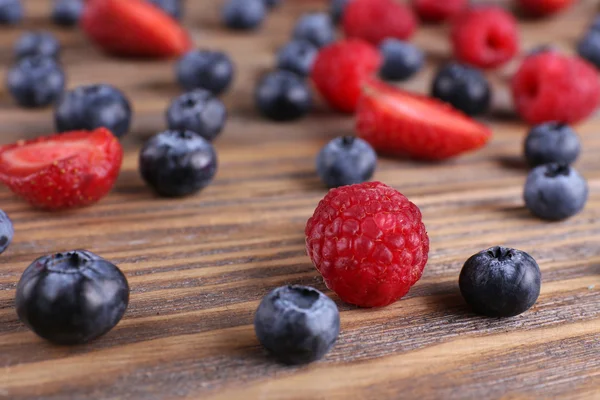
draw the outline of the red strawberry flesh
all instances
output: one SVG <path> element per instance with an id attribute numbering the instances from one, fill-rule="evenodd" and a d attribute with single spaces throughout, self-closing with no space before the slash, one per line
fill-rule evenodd
<path id="1" fill-rule="evenodd" d="M 481 147 L 492 137 L 489 129 L 441 101 L 398 89 L 372 79 L 363 86 L 363 94 L 358 104 L 356 124 L 358 136 L 366 140 L 379 152 L 394 155 L 407 155 L 417 158 L 437 160 L 449 158 Z"/>
<path id="2" fill-rule="evenodd" d="M 81 26 L 86 35 L 106 52 L 120 56 L 168 58 L 179 56 L 192 48 L 192 42 L 187 33 L 175 20 L 158 8 L 145 0 L 89 0 L 82 18 Z"/>
<path id="3" fill-rule="evenodd" d="M 16 147 L 1 154 L 0 157 L 0 163 L 5 165 L 3 172 L 8 175 L 17 176 L 26 176 L 36 172 L 60 160 L 64 160 L 72 157 L 79 153 L 85 152 L 89 152 L 89 142 L 82 140 L 78 142 L 70 143 L 66 146 L 62 147 L 56 147 L 56 143 L 48 142 L 37 143 L 27 147 Z"/>
<path id="4" fill-rule="evenodd" d="M 417 121 L 421 121 L 430 125 L 438 126 L 443 128 L 451 125 L 456 129 L 461 131 L 467 134 L 471 131 L 479 132 L 480 127 L 473 124 L 471 120 L 449 112 L 448 107 L 432 107 L 430 98 L 422 97 L 412 94 L 400 97 L 397 92 L 393 92 L 385 88 L 374 89 L 373 87 L 365 86 L 365 92 L 374 94 L 373 98 L 382 108 L 386 108 L 389 113 L 403 115 Z"/>
<path id="5" fill-rule="evenodd" d="M 13 192 L 37 207 L 47 209 L 63 209 L 84 206 L 96 202 L 110 191 L 119 173 L 123 152 L 120 144 L 111 132 L 103 128 L 91 132 L 85 131 L 70 132 L 34 139 L 0 147 L 0 181 L 10 188 Z"/>

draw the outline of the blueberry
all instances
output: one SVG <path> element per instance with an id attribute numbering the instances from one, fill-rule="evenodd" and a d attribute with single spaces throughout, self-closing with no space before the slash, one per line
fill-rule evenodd
<path id="1" fill-rule="evenodd" d="M 332 20 L 336 25 L 342 21 L 344 12 L 350 0 L 330 0 L 330 15 Z"/>
<path id="2" fill-rule="evenodd" d="M 335 138 L 323 147 L 317 157 L 317 172 L 323 182 L 330 188 L 332 188 L 365 182 L 371 179 L 375 171 L 377 163 L 377 155 L 371 146 L 365 140 L 349 136 Z"/>
<path id="3" fill-rule="evenodd" d="M 550 122 L 533 127 L 530 131 L 525 141 L 525 155 L 528 162 L 532 167 L 549 163 L 572 164 L 579 156 L 581 146 L 578 136 L 570 126 L 562 123 Z"/>
<path id="4" fill-rule="evenodd" d="M 438 72 L 434 79 L 432 87 L 432 96 L 442 100 L 461 110 L 468 115 L 476 115 L 485 113 L 489 109 L 491 97 L 490 86 L 484 75 L 478 70 L 468 66 L 455 63 L 452 63 L 441 68 Z"/>
<path id="5" fill-rule="evenodd" d="M 8 25 L 15 24 L 19 22 L 23 19 L 24 14 L 24 10 L 22 5 L 21 0 L 0 0 L 0 25 Z"/>
<path id="6" fill-rule="evenodd" d="M 226 54 L 217 51 L 199 50 L 195 50 L 187 53 L 178 60 L 176 68 L 178 83 L 186 90 L 191 90 L 199 88 L 206 89 L 217 95 L 225 91 L 230 85 L 233 79 L 235 71 L 234 66 L 231 60 Z"/>
<path id="7" fill-rule="evenodd" d="M 586 33 L 584 37 L 578 42 L 577 47 L 577 51 L 580 56 L 588 61 L 598 68 L 600 69 L 600 29 L 596 30 L 592 30 Z"/>
<path id="8" fill-rule="evenodd" d="M 55 112 L 55 121 L 56 127 L 59 132 L 78 130 L 93 130 L 100 127 L 104 127 L 110 130 L 115 136 L 120 137 L 124 135 L 129 131 L 132 113 L 130 103 L 122 92 L 114 87 L 106 84 L 81 86 L 66 93 L 56 107 Z"/>
<path id="9" fill-rule="evenodd" d="M 147 0 L 151 3 L 162 9 L 165 12 L 175 19 L 177 20 L 181 20 L 183 12 L 182 7 L 182 0 Z"/>
<path id="10" fill-rule="evenodd" d="M 498 246 L 485 250 L 470 257 L 465 263 L 461 271 L 459 279 L 459 286 L 463 297 L 476 313 L 492 317 L 511 317 L 523 313 L 534 305 L 540 293 L 541 279 L 541 274 L 538 264 L 530 255 L 522 251 Z"/>
<path id="11" fill-rule="evenodd" d="M 279 5 L 281 2 L 281 0 L 263 0 L 266 7 L 270 9 L 275 7 Z"/>
<path id="12" fill-rule="evenodd" d="M 11 243 L 14 235 L 14 230 L 13 225 L 11 220 L 8 216 L 4 211 L 0 210 L 0 254 L 2 254 L 8 247 Z"/>
<path id="13" fill-rule="evenodd" d="M 22 322 L 44 339 L 59 344 L 78 344 L 88 342 L 108 332 L 120 321 L 126 310 L 129 299 L 129 287 L 125 276 L 116 266 L 99 256 L 83 250 L 77 250 L 40 257 L 34 261 L 24 272 L 17 286 L 16 299 L 17 314 Z"/>
<path id="14" fill-rule="evenodd" d="M 201 89 L 197 89 L 180 96 L 173 100 L 167 111 L 166 115 L 169 129 L 179 131 L 192 131 L 200 135 L 210 141 L 214 140 L 223 129 L 227 116 L 227 110 L 222 102 L 208 91 Z"/>
<path id="15" fill-rule="evenodd" d="M 299 40 L 306 40 L 318 47 L 322 47 L 332 43 L 335 39 L 335 28 L 329 16 L 325 13 L 307 13 L 300 17 L 295 26 L 293 32 L 293 38 Z"/>
<path id="16" fill-rule="evenodd" d="M 189 131 L 165 131 L 151 138 L 143 147 L 140 154 L 139 164 L 141 176 L 159 195 L 167 197 L 180 197 L 196 193 L 208 185 L 212 180 L 217 170 L 217 158 L 215 150 L 211 143 L 196 133 Z"/>
<path id="17" fill-rule="evenodd" d="M 54 5 L 52 12 L 52 18 L 55 24 L 62 26 L 69 27 L 77 25 L 80 19 L 83 12 L 84 6 L 83 0 L 55 0 Z"/>
<path id="18" fill-rule="evenodd" d="M 254 321 L 255 331 L 259 341 L 272 355 L 285 364 L 306 364 L 320 359 L 331 349 L 338 337 L 340 329 L 340 317 L 336 304 L 328 297 L 314 288 L 303 286 L 283 286 L 272 291 L 263 298 L 256 312 Z"/>
<path id="19" fill-rule="evenodd" d="M 300 77 L 292 72 L 280 70 L 268 74 L 262 78 L 259 82 L 255 92 L 255 98 L 258 109 L 265 117 L 275 121 L 289 121 L 301 118 L 308 113 L 312 105 L 312 99 L 310 90 L 308 84 Z"/>
<path id="20" fill-rule="evenodd" d="M 65 82 L 65 76 L 59 64 L 52 58 L 41 56 L 25 57 L 20 60 L 8 71 L 7 80 L 7 86 L 10 92 L 18 104 L 23 107 L 33 108 L 46 106 L 56 101 L 60 97 L 64 90 Z"/>
<path id="21" fill-rule="evenodd" d="M 544 220 L 555 221 L 566 219 L 582 211 L 586 203 L 588 196 L 588 185 L 584 178 L 573 168 L 566 165 L 553 163 L 539 166 L 533 169 L 528 175 L 524 191 L 524 198 L 526 206 L 532 214 Z"/>
<path id="22" fill-rule="evenodd" d="M 265 18 L 267 9 L 263 0 L 228 0 L 222 10 L 222 18 L 226 26 L 232 29 L 241 30 L 250 30 L 255 29 L 261 25 Z"/>
<path id="23" fill-rule="evenodd" d="M 15 44 L 14 51 L 16 59 L 38 55 L 47 57 L 58 58 L 60 51 L 60 44 L 54 35 L 48 32 L 29 32 L 22 34 Z"/>
<path id="24" fill-rule="evenodd" d="M 412 44 L 391 38 L 386 40 L 379 46 L 384 59 L 380 72 L 381 77 L 385 79 L 394 81 L 405 80 L 417 73 L 422 67 L 424 63 L 424 55 L 422 51 Z"/>
<path id="25" fill-rule="evenodd" d="M 293 40 L 280 49 L 277 54 L 277 68 L 291 71 L 302 76 L 308 76 L 310 73 L 318 52 L 318 48 L 308 41 L 302 40 Z"/>

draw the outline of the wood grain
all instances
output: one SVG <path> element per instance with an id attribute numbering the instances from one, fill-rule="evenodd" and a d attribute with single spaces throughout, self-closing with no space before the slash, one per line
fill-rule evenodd
<path id="1" fill-rule="evenodd" d="M 218 4 L 213 0 L 190 0 L 186 21 L 198 46 L 226 50 L 237 64 L 236 82 L 224 99 L 231 113 L 225 132 L 216 143 L 221 164 L 215 182 L 198 196 L 178 200 L 158 199 L 144 185 L 137 173 L 137 152 L 145 139 L 164 128 L 163 109 L 179 91 L 174 82 L 173 63 L 109 59 L 93 49 L 77 31 L 57 30 L 47 25 L 50 1 L 27 0 L 28 19 L 22 27 L 0 30 L 0 75 L 4 76 L 11 59 L 11 45 L 23 30 L 35 28 L 54 29 L 64 45 L 63 58 L 71 88 L 85 83 L 108 82 L 120 87 L 133 101 L 135 112 L 134 130 L 123 141 L 126 151 L 123 171 L 113 192 L 99 204 L 86 209 L 55 214 L 34 211 L 3 188 L 0 192 L 0 205 L 13 219 L 16 229 L 15 243 L 0 259 L 0 397 L 13 400 L 120 399 L 442 399 L 525 398 L 600 399 L 600 196 L 600 119 L 596 117 L 578 127 L 585 149 L 577 167 L 589 181 L 592 196 L 583 214 L 562 223 L 544 223 L 529 216 L 520 199 L 526 171 L 521 158 L 521 144 L 526 128 L 514 116 L 506 84 L 518 61 L 489 75 L 495 86 L 493 114 L 487 119 L 496 137 L 485 150 L 447 163 L 429 164 L 383 158 L 375 178 L 396 187 L 420 206 L 431 238 L 431 257 L 422 279 L 404 299 L 384 309 L 362 310 L 343 304 L 330 291 L 342 311 L 342 333 L 333 351 L 321 362 L 305 367 L 285 368 L 272 361 L 259 346 L 250 323 L 260 298 L 275 286 L 296 282 L 327 290 L 305 253 L 303 227 L 324 191 L 314 172 L 314 157 L 320 147 L 331 138 L 352 132 L 352 118 L 335 114 L 319 103 L 311 116 L 298 124 L 273 124 L 259 118 L 253 108 L 252 91 L 258 76 L 273 65 L 275 50 L 289 38 L 292 21 L 306 10 L 325 9 L 322 1 L 290 1 L 273 13 L 259 33 L 241 34 L 224 31 L 218 23 Z M 125 319 L 110 334 L 88 345 L 68 348 L 49 345 L 36 337 L 19 322 L 14 311 L 15 286 L 26 265 L 42 254 L 83 247 L 111 259 L 126 272 L 133 293 Z M 542 293 L 536 305 L 524 315 L 505 320 L 477 317 L 466 308 L 458 292 L 457 277 L 465 258 L 482 249 L 499 243 L 528 251 L 537 259 L 543 272 Z M 596 11 L 597 1 L 582 1 L 568 12 L 550 20 L 521 22 L 523 50 L 551 42 L 572 53 L 574 43 Z M 30 111 L 15 108 L 3 86 L 0 90 L 0 141 L 4 143 L 53 132 L 52 110 Z M 423 27 L 414 40 L 428 52 L 429 66 L 404 87 L 426 93 L 435 65 L 449 58 L 446 27 Z"/>

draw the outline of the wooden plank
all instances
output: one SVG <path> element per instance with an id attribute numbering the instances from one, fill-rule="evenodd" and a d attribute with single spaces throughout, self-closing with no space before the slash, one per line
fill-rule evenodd
<path id="1" fill-rule="evenodd" d="M 332 293 L 342 312 L 342 332 L 338 343 L 324 361 L 305 367 L 281 367 L 266 356 L 256 341 L 251 323 L 258 301 L 273 287 L 289 283 L 307 284 L 327 290 L 304 252 L 304 224 L 325 192 L 314 172 L 314 157 L 321 145 L 337 135 L 352 133 L 352 118 L 331 113 L 319 102 L 314 113 L 301 123 L 277 124 L 261 120 L 254 110 L 252 91 L 257 78 L 273 64 L 275 50 L 287 40 L 294 19 L 304 11 L 325 8 L 323 1 L 286 1 L 257 33 L 241 34 L 225 31 L 218 24 L 218 4 L 209 0 L 190 1 L 186 22 L 199 46 L 226 50 L 238 66 L 235 85 L 223 98 L 231 114 L 225 131 L 216 143 L 221 165 L 215 182 L 199 195 L 179 200 L 157 198 L 146 188 L 137 173 L 137 152 L 145 139 L 164 128 L 163 112 L 170 99 L 180 92 L 174 81 L 173 62 L 148 62 L 109 59 L 92 49 L 79 32 L 54 29 L 47 23 L 50 1 L 28 0 L 28 20 L 19 28 L 2 28 L 0 38 L 0 75 L 5 75 L 14 41 L 24 29 L 53 29 L 64 44 L 63 58 L 71 88 L 86 83 L 109 82 L 124 90 L 135 106 L 134 130 L 122 141 L 126 149 L 123 171 L 112 194 L 94 207 L 56 214 L 34 211 L 4 189 L 0 190 L 0 205 L 15 220 L 16 240 L 0 262 L 0 398 L 15 400 L 50 399 L 321 399 L 408 398 L 431 399 L 532 398 L 600 398 L 600 247 L 600 200 L 599 117 L 595 117 L 576 128 L 582 135 L 584 154 L 576 166 L 590 182 L 591 198 L 583 214 L 562 223 L 544 223 L 529 216 L 520 197 L 526 171 L 521 159 L 521 145 L 526 128 L 512 113 L 507 83 L 519 60 L 489 75 L 495 87 L 494 111 L 488 120 L 496 136 L 485 150 L 441 165 L 383 158 L 375 178 L 398 188 L 421 207 L 431 239 L 430 261 L 422 279 L 404 299 L 384 309 L 361 310 L 344 304 Z M 22 270 L 40 254 L 85 247 L 112 260 L 126 272 L 132 289 L 131 304 L 124 320 L 108 335 L 88 345 L 69 348 L 48 345 L 26 329 L 14 314 L 14 291 Z M 536 306 L 521 316 L 504 320 L 476 317 L 464 305 L 457 288 L 457 275 L 466 257 L 496 243 L 527 250 L 539 261 L 543 274 L 542 294 Z M 585 0 L 566 13 L 545 21 L 522 21 L 523 50 L 552 41 L 569 53 L 597 9 L 597 1 Z M 3 85 L 0 89 L 0 142 L 5 143 L 52 132 L 52 110 L 29 111 L 15 108 Z M 422 74 L 402 86 L 426 93 L 435 67 L 450 57 L 446 27 L 426 27 L 419 31 L 414 41 L 426 50 L 430 62 Z"/>

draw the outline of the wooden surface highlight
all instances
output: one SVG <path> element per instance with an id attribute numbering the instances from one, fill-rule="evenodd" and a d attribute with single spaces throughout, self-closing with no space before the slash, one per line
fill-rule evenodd
<path id="1" fill-rule="evenodd" d="M 164 112 L 169 100 L 181 92 L 174 82 L 173 62 L 149 62 L 109 59 L 92 48 L 78 31 L 56 30 L 47 23 L 51 1 L 26 0 L 28 19 L 22 27 L 0 29 L 0 76 L 5 76 L 14 41 L 24 29 L 54 29 L 64 46 L 63 59 L 70 87 L 103 81 L 120 87 L 131 99 L 135 109 L 134 129 L 123 141 L 126 151 L 123 170 L 114 191 L 95 207 L 57 214 L 35 211 L 4 189 L 0 189 L 0 205 L 15 221 L 16 240 L 0 260 L 0 397 L 12 400 L 133 399 L 367 399 L 600 398 L 600 157 L 600 120 L 597 116 L 577 127 L 583 142 L 583 155 L 577 166 L 590 183 L 591 197 L 583 214 L 562 223 L 546 223 L 532 218 L 523 206 L 522 189 L 527 171 L 521 158 L 523 136 L 527 128 L 513 116 L 506 84 L 518 61 L 489 75 L 495 87 L 494 111 L 488 120 L 496 136 L 485 150 L 450 162 L 433 164 L 383 158 L 375 178 L 394 186 L 420 206 L 431 238 L 430 261 L 421 280 L 404 299 L 384 309 L 360 310 L 342 303 L 331 293 L 341 310 L 342 330 L 338 343 L 324 361 L 305 367 L 280 367 L 258 345 L 252 326 L 253 314 L 262 296 L 276 286 L 292 283 L 327 289 L 305 253 L 303 228 L 325 191 L 315 174 L 314 159 L 319 147 L 337 135 L 352 133 L 352 118 L 332 113 L 319 103 L 311 116 L 299 123 L 275 124 L 258 118 L 252 96 L 256 79 L 273 65 L 275 50 L 288 40 L 293 22 L 303 11 L 325 9 L 322 1 L 288 1 L 271 15 L 259 33 L 241 34 L 222 30 L 218 19 L 219 1 L 191 0 L 186 21 L 198 46 L 226 50 L 234 59 L 238 70 L 233 88 L 223 97 L 231 113 L 225 131 L 216 143 L 221 164 L 215 182 L 199 195 L 178 200 L 156 198 L 143 183 L 137 173 L 138 151 L 145 139 L 164 128 Z M 127 275 L 132 290 L 130 306 L 123 321 L 105 337 L 82 347 L 57 347 L 44 342 L 19 323 L 14 308 L 15 285 L 26 265 L 42 254 L 84 247 L 117 263 Z M 459 294 L 457 280 L 462 263 L 476 251 L 498 244 L 524 249 L 538 259 L 543 275 L 542 293 L 535 307 L 521 316 L 504 320 L 479 317 L 469 311 Z M 545 21 L 522 21 L 523 50 L 552 41 L 569 52 L 597 10 L 597 1 L 582 1 L 569 12 Z M 52 110 L 31 111 L 15 108 L 3 84 L 0 88 L 0 143 L 53 132 Z M 428 52 L 429 67 L 403 87 L 427 93 L 435 65 L 450 57 L 445 27 L 423 27 L 414 40 Z"/>

